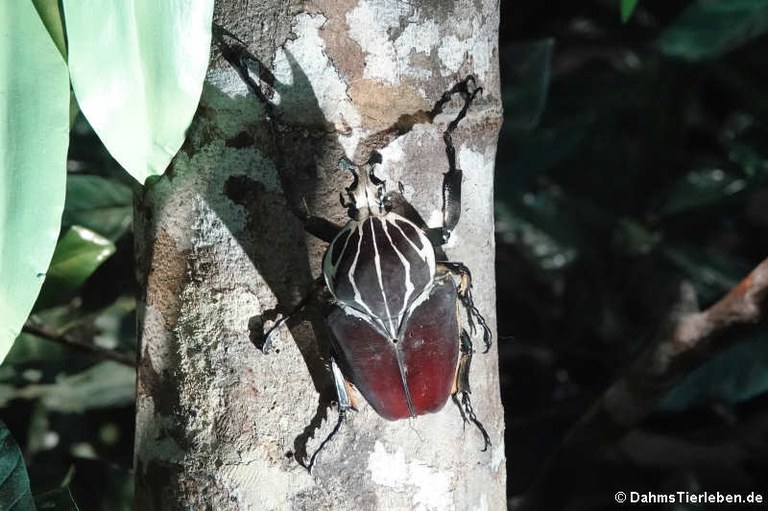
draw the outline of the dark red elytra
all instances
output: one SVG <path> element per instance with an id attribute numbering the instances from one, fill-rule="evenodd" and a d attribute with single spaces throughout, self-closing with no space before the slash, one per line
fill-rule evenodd
<path id="1" fill-rule="evenodd" d="M 432 287 L 429 296 L 408 315 L 395 338 L 391 339 L 364 318 L 347 312 L 341 307 L 335 307 L 327 319 L 341 367 L 375 411 L 387 420 L 396 420 L 438 411 L 442 408 L 451 394 L 459 358 L 459 324 L 457 314 L 456 288 L 451 277 L 446 277 Z"/>

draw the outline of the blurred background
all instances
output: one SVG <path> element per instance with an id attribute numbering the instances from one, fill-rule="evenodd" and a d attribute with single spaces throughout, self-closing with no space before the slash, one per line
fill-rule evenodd
<path id="1" fill-rule="evenodd" d="M 514 507 L 573 424 L 650 341 L 669 318 L 685 281 L 694 287 L 701 307 L 713 304 L 768 254 L 768 160 L 766 114 L 768 107 L 768 0 L 668 1 L 616 1 L 501 2 L 500 56 L 505 114 L 496 170 L 497 258 L 500 368 L 507 427 L 508 493 Z M 0 415 L 21 447 L 41 509 L 95 509 L 131 509 L 134 373 L 131 361 L 136 347 L 131 178 L 111 159 L 81 115 L 74 123 L 68 166 L 67 200 L 61 238 L 46 282 L 27 327 L 0 370 Z M 612 509 L 614 491 L 755 491 L 768 489 L 768 332 L 762 332 L 712 359 L 684 380 L 621 447 L 584 459 L 566 481 L 558 481 L 562 510 Z"/>

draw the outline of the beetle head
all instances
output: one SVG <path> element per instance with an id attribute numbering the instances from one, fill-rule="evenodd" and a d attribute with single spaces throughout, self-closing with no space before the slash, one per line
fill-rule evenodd
<path id="1" fill-rule="evenodd" d="M 344 156 L 339 162 L 339 167 L 350 172 L 353 176 L 353 182 L 340 195 L 341 205 L 347 209 L 350 217 L 360 222 L 369 216 L 382 216 L 392 208 L 386 190 L 386 181 L 377 177 L 375 173 L 375 167 L 383 162 L 380 152 L 374 151 L 368 161 L 362 165 L 356 165 Z"/>

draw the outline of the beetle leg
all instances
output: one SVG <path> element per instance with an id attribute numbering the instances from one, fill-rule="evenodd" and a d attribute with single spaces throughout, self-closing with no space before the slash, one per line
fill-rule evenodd
<path id="1" fill-rule="evenodd" d="M 331 369 L 334 381 L 334 386 L 336 391 L 339 415 L 337 422 L 330 434 L 324 439 L 312 455 L 306 467 L 311 474 L 319 455 L 327 446 L 340 429 L 346 418 L 348 410 L 356 410 L 357 408 L 351 392 L 349 390 L 349 384 L 343 375 L 334 358 L 332 356 L 331 361 Z"/>
<path id="2" fill-rule="evenodd" d="M 465 420 L 473 423 L 478 429 L 483 436 L 484 444 L 483 451 L 486 451 L 491 444 L 490 437 L 482 423 L 478 419 L 473 409 L 470 397 L 471 391 L 469 381 L 469 374 L 473 350 L 471 340 L 466 330 L 462 329 L 460 338 L 461 348 L 461 354 L 456 373 L 454 385 L 455 389 L 452 398 L 462 412 Z M 460 405 L 458 396 L 460 393 Z"/>
<path id="3" fill-rule="evenodd" d="M 483 333 L 483 341 L 485 346 L 484 353 L 487 353 L 492 343 L 492 336 L 491 331 L 482 315 L 474 304 L 472 292 L 472 277 L 469 268 L 460 262 L 448 261 L 438 261 L 437 265 L 459 278 L 460 282 L 457 289 L 459 299 L 466 310 L 471 333 L 476 332 L 475 321 L 480 325 Z"/>
<path id="4" fill-rule="evenodd" d="M 310 234 L 328 243 L 332 242 L 343 228 L 342 226 L 321 217 L 313 216 L 309 216 L 303 219 L 304 229 Z"/>
<path id="5" fill-rule="evenodd" d="M 268 330 L 264 336 L 263 342 L 260 347 L 263 354 L 269 354 L 272 350 L 272 345 L 277 334 L 281 327 L 297 314 L 301 312 L 306 308 L 310 301 L 316 299 L 318 295 L 325 287 L 324 278 L 321 276 L 314 280 L 308 292 L 294 308 L 289 313 L 285 314 Z"/>
<path id="6" fill-rule="evenodd" d="M 458 167 L 456 161 L 456 153 L 452 138 L 453 133 L 459 124 L 465 117 L 475 97 L 482 92 L 482 88 L 475 86 L 475 78 L 470 75 L 444 94 L 433 110 L 433 114 L 437 115 L 454 94 L 459 93 L 464 100 L 464 104 L 455 119 L 450 122 L 443 135 L 449 167 L 443 178 L 443 223 L 442 227 L 428 229 L 427 236 L 438 246 L 446 243 L 459 220 L 461 211 L 461 189 L 463 172 Z"/>

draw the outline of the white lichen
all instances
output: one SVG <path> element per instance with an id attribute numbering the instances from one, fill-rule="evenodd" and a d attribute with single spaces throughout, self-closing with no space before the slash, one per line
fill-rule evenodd
<path id="1" fill-rule="evenodd" d="M 398 490 L 403 490 L 408 486 L 413 487 L 413 510 L 442 510 L 452 508 L 451 487 L 453 472 L 444 470 L 439 471 L 418 460 L 406 461 L 403 449 L 399 447 L 395 452 L 389 453 L 381 442 L 376 441 L 373 452 L 369 455 L 368 464 L 368 469 L 371 474 L 371 480 L 376 484 Z"/>

